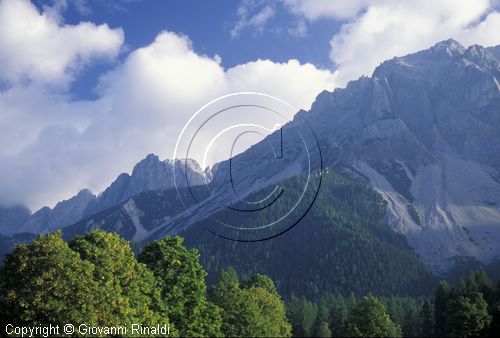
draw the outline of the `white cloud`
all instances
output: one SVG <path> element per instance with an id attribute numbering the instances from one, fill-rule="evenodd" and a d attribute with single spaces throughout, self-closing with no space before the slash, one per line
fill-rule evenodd
<path id="1" fill-rule="evenodd" d="M 12 83 L 31 81 L 35 82 L 56 84 L 60 86 L 68 85 L 76 71 L 95 58 L 112 58 L 117 55 L 123 42 L 123 33 L 121 29 L 110 29 L 107 24 L 97 25 L 88 22 L 84 22 L 77 25 L 62 25 L 57 14 L 58 6 L 47 8 L 41 14 L 35 6 L 26 0 L 2 0 L 0 4 L 0 62 L 2 66 L 0 70 L 0 79 Z"/>
<path id="2" fill-rule="evenodd" d="M 92 11 L 88 3 L 87 4 L 87 0 L 73 0 L 73 5 L 74 5 L 76 9 L 81 15 L 86 16 L 90 15 L 92 12 Z"/>
<path id="3" fill-rule="evenodd" d="M 466 45 L 472 44 L 495 45 L 500 43 L 500 18 L 497 12 L 489 13 L 491 9 L 490 2 L 486 0 L 478 0 L 473 2 L 465 0 L 426 0 L 417 2 L 403 2 L 394 3 L 390 1 L 368 7 L 364 13 L 343 26 L 340 32 L 332 38 L 330 58 L 339 68 L 339 82 L 344 83 L 361 75 L 370 75 L 374 68 L 382 62 L 395 56 L 405 55 L 428 47 L 443 39 L 454 38 Z"/>
<path id="4" fill-rule="evenodd" d="M 310 64 L 301 64 L 296 60 L 290 60 L 285 63 L 276 63 L 269 60 L 259 60 L 224 69 L 219 56 L 209 57 L 195 52 L 188 37 L 169 32 L 163 32 L 158 35 L 153 43 L 146 47 L 133 51 L 128 57 L 124 64 L 105 77 L 101 86 L 102 97 L 112 98 L 113 105 L 107 116 L 115 120 L 115 134 L 124 133 L 123 139 L 132 141 L 131 148 L 141 143 L 136 154 L 130 157 L 130 166 L 147 152 L 154 152 L 164 158 L 172 156 L 176 139 L 184 125 L 195 112 L 206 103 L 220 96 L 239 91 L 256 91 L 279 97 L 298 109 L 303 108 L 307 109 L 320 91 L 334 88 L 334 77 L 331 72 L 318 69 Z"/>
<path id="5" fill-rule="evenodd" d="M 88 187 L 95 191 L 100 191 L 121 172 L 128 170 L 147 153 L 154 152 L 165 158 L 170 158 L 178 135 L 184 125 L 195 111 L 214 98 L 236 91 L 259 91 L 279 97 L 298 108 L 308 108 L 317 94 L 324 89 L 334 89 L 334 77 L 331 72 L 292 60 L 285 63 L 277 63 L 267 60 L 259 60 L 224 70 L 219 56 L 209 57 L 196 53 L 187 37 L 170 32 L 161 32 L 150 45 L 131 52 L 123 62 L 103 78 L 99 87 L 100 100 L 94 101 L 73 102 L 64 94 L 54 94 L 41 85 L 15 86 L 6 91 L 0 93 L 0 141 L 5 142 L 0 151 L 0 203 L 24 202 L 35 209 L 45 204 L 52 205 L 61 199 L 70 197 L 83 187 Z"/>
<path id="6" fill-rule="evenodd" d="M 367 5 L 376 1 L 364 0 L 287 0 L 283 0 L 286 7 L 294 13 L 303 16 L 309 20 L 313 21 L 318 19 L 325 18 L 348 19 L 354 16 Z"/>
<path id="7" fill-rule="evenodd" d="M 498 2 L 486 0 L 429 0 L 413 1 L 379 0 L 334 1 L 322 0 L 284 0 L 287 7 L 293 13 L 312 22 L 321 19 L 344 20 L 340 32 L 334 34 L 330 42 L 331 48 L 330 57 L 337 68 L 337 83 L 341 85 L 362 75 L 371 75 L 375 67 L 382 62 L 395 56 L 401 56 L 427 48 L 439 41 L 453 38 L 465 45 L 480 44 L 487 46 L 500 44 L 500 13 L 494 9 Z"/>
<path id="8" fill-rule="evenodd" d="M 237 11 L 238 21 L 230 33 L 233 38 L 239 36 L 240 32 L 245 28 L 250 27 L 254 29 L 259 32 L 263 31 L 265 26 L 270 19 L 275 15 L 275 10 L 272 6 L 261 1 L 247 0 L 243 0 L 239 7 Z"/>
<path id="9" fill-rule="evenodd" d="M 335 75 L 327 70 L 321 70 L 310 64 L 302 64 L 298 61 L 292 59 L 285 63 L 276 63 L 269 60 L 259 60 L 234 67 L 227 70 L 226 77 L 229 87 L 234 91 L 256 91 L 266 93 L 277 97 L 283 99 L 291 105 L 298 108 L 309 109 L 311 104 L 316 96 L 324 89 L 333 90 L 335 86 Z"/>
<path id="10" fill-rule="evenodd" d="M 317 94 L 322 90 L 334 88 L 334 75 L 326 70 L 321 70 L 310 64 L 301 64 L 296 60 L 290 60 L 285 63 L 278 63 L 268 60 L 258 60 L 226 69 L 222 68 L 220 56 L 216 56 L 212 58 L 195 52 L 188 37 L 169 32 L 163 32 L 158 35 L 153 43 L 146 47 L 135 50 L 128 57 L 124 64 L 105 77 L 101 86 L 101 96 L 113 98 L 114 107 L 112 112 L 121 118 L 128 117 L 137 119 L 136 123 L 167 123 L 171 125 L 184 123 L 200 107 L 212 99 L 232 92 L 245 91 L 259 91 L 282 98 L 298 108 L 308 108 Z M 148 113 L 135 111 L 147 109 Z"/>
<path id="11" fill-rule="evenodd" d="M 480 44 L 486 46 L 494 46 L 500 44 L 500 34 L 496 34 L 500 31 L 500 12 L 495 11 L 488 14 L 485 19 L 469 28 L 469 27 L 466 28 L 456 37 L 461 41 L 466 44 Z"/>

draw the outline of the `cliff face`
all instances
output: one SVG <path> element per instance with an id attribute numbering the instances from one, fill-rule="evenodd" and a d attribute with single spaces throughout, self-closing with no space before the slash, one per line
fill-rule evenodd
<path id="1" fill-rule="evenodd" d="M 135 165 L 131 175 L 124 173 L 118 176 L 116 180 L 92 203 L 85 209 L 84 216 L 89 216 L 125 201 L 131 197 L 144 191 L 148 191 L 165 190 L 174 187 L 174 167 L 176 168 L 175 175 L 183 177 L 188 176 L 190 184 L 195 185 L 204 184 L 204 172 L 196 161 L 189 159 L 185 161 L 177 160 L 169 160 L 161 161 L 156 155 L 150 154 L 147 157 Z M 184 181 L 178 176 L 176 179 L 181 188 Z"/>
<path id="2" fill-rule="evenodd" d="M 326 147 L 337 150 L 336 155 L 330 158 L 327 164 L 340 166 L 354 174 L 366 178 L 374 188 L 382 194 L 388 203 L 388 219 L 396 231 L 406 235 L 410 243 L 426 262 L 438 270 L 447 268 L 454 256 L 473 256 L 485 262 L 500 256 L 500 62 L 493 50 L 479 46 L 463 47 L 455 41 L 449 40 L 438 44 L 428 50 L 384 62 L 375 71 L 372 77 L 351 82 L 346 88 L 320 94 L 310 112 L 305 113 Z"/>

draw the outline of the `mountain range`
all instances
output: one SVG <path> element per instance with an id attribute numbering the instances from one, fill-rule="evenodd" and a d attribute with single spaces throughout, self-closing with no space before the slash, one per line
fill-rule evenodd
<path id="1" fill-rule="evenodd" d="M 34 233 L 45 233 L 69 226 L 87 217 L 120 204 L 131 197 L 144 191 L 152 191 L 165 190 L 174 187 L 174 167 L 178 168 L 176 174 L 180 176 L 187 175 L 194 184 L 201 184 L 205 182 L 205 173 L 201 169 L 196 161 L 192 160 L 181 161 L 177 160 L 170 160 L 160 161 L 157 155 L 149 154 L 146 158 L 135 165 L 131 175 L 124 173 L 120 174 L 112 184 L 97 197 L 88 189 L 81 190 L 76 196 L 58 203 L 54 208 L 44 207 L 32 214 L 28 208 L 22 206 L 6 207 L 0 207 L 0 234 L 8 235 L 21 232 Z M 180 187 L 183 183 L 178 179 Z"/>
<path id="2" fill-rule="evenodd" d="M 202 188 L 207 177 L 214 191 L 223 191 L 229 166 L 238 174 L 238 189 L 246 196 L 294 177 L 303 173 L 303 153 L 295 149 L 297 143 L 291 132 L 307 123 L 317 136 L 323 163 L 312 162 L 312 171 L 328 170 L 347 179 L 362 183 L 377 192 L 385 202 L 383 219 L 395 233 L 403 237 L 425 265 L 438 274 L 445 272 L 464 257 L 471 257 L 486 264 L 500 258 L 500 46 L 488 48 L 476 45 L 465 48 L 454 40 L 447 40 L 423 51 L 386 61 L 376 68 L 372 76 L 349 82 L 346 87 L 320 93 L 309 111 L 299 111 L 293 121 L 283 127 L 285 157 L 280 161 L 269 161 L 266 142 L 275 142 L 281 136 L 276 132 L 229 161 L 220 162 L 212 168 L 204 170 L 193 160 L 161 160 L 155 155 L 149 155 L 135 166 L 131 174 L 121 174 L 99 197 L 84 189 L 71 199 L 58 203 L 53 209 L 43 208 L 33 214 L 22 206 L 0 208 L 0 234 L 43 233 L 60 228 L 69 236 L 96 228 L 119 232 L 127 239 L 147 241 L 179 233 L 192 237 L 187 241 L 196 247 L 192 232 L 209 217 L 221 211 L 221 200 L 227 205 L 235 201 L 223 193 L 213 195 Z M 202 198 L 186 206 L 182 195 L 192 194 L 191 188 Z M 174 187 L 174 172 L 177 177 L 179 192 Z M 186 187 L 185 178 L 194 188 Z"/>

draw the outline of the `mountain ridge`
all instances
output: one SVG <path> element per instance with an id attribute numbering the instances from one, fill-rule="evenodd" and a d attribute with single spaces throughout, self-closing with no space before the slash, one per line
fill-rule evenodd
<path id="1" fill-rule="evenodd" d="M 11 235 L 15 233 L 44 233 L 67 227 L 95 214 L 125 202 L 133 196 L 145 191 L 154 190 L 163 190 L 174 187 L 173 168 L 176 167 L 177 175 L 185 175 L 186 170 L 192 184 L 201 184 L 205 182 L 205 178 L 210 179 L 210 172 L 208 167 L 205 172 L 194 159 L 182 160 L 168 160 L 161 161 L 157 155 L 148 154 L 145 158 L 137 163 L 132 170 L 132 174 L 124 173 L 120 174 L 106 189 L 97 196 L 87 189 L 83 189 L 77 194 L 69 199 L 58 202 L 53 208 L 43 207 L 32 214 L 28 208 L 21 206 L 6 207 L 0 208 L 0 234 Z M 178 179 L 179 185 L 183 185 L 182 179 Z"/>
<path id="2" fill-rule="evenodd" d="M 443 272 L 450 268 L 455 258 L 469 256 L 486 263 L 500 257 L 500 203 L 500 65 L 500 46 L 485 48 L 475 44 L 466 48 L 452 38 L 438 43 L 429 49 L 385 61 L 374 70 L 372 77 L 364 76 L 330 92 L 324 91 L 317 96 L 309 111 L 299 111 L 292 122 L 283 127 L 285 139 L 289 130 L 300 127 L 306 119 L 319 137 L 324 165 L 350 176 L 364 181 L 380 193 L 388 203 L 386 219 L 396 232 L 405 235 L 409 243 L 433 270 Z M 281 161 L 262 161 L 264 141 L 275 142 L 279 134 L 274 133 L 232 160 L 235 169 L 243 179 L 241 188 L 246 194 L 300 173 L 302 158 L 289 143 L 283 147 L 287 157 Z M 97 198 L 101 203 L 91 202 L 81 217 L 89 219 L 96 213 L 125 202 L 140 191 L 135 184 L 149 190 L 156 185 L 160 189 L 172 188 L 157 178 L 166 176 L 157 157 L 150 155 L 143 161 L 152 165 L 142 173 L 138 168 L 135 182 L 129 174 L 122 174 Z M 151 239 L 176 233 L 217 211 L 207 199 L 190 211 L 182 211 L 157 224 Z M 203 171 L 193 164 L 194 181 L 205 175 L 216 183 L 222 181 L 230 163 L 226 161 L 214 165 L 215 170 Z M 131 211 L 133 206 L 129 204 L 127 212 Z"/>
<path id="3" fill-rule="evenodd" d="M 363 78 L 331 93 L 322 92 L 308 114 L 321 135 L 330 135 L 325 143 L 342 149 L 344 166 L 367 177 L 371 185 L 389 201 L 388 220 L 398 232 L 405 234 L 427 263 L 438 269 L 449 266 L 447 259 L 456 256 L 473 256 L 485 262 L 498 257 L 499 251 L 494 239 L 478 244 L 485 232 L 476 229 L 487 226 L 493 238 L 500 239 L 498 202 L 500 187 L 496 178 L 500 168 L 500 136 L 496 131 L 500 123 L 500 100 L 498 80 L 500 72 L 499 61 L 483 47 L 473 46 L 466 49 L 453 40 L 446 40 L 427 50 L 389 60 L 377 67 L 372 78 Z M 348 106 L 362 97 L 364 106 L 359 113 Z M 405 179 L 401 180 L 386 174 L 395 166 Z M 408 210 L 415 210 L 422 219 L 423 226 L 416 223 Z M 346 142 L 354 134 L 359 135 L 358 140 Z M 328 128 L 324 127 L 327 120 L 331 120 Z M 469 225 L 476 226 L 475 230 L 467 229 Z M 445 250 L 435 252 L 443 245 Z"/>

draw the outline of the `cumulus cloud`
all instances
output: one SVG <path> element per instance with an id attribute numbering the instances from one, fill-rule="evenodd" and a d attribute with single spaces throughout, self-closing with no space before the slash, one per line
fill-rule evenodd
<path id="1" fill-rule="evenodd" d="M 2 0 L 0 4 L 0 63 L 2 67 L 0 71 L 0 79 L 12 83 L 24 82 L 28 81 L 55 84 L 59 86 L 67 85 L 71 80 L 77 71 L 95 58 L 112 58 L 117 55 L 123 43 L 124 36 L 122 29 L 111 29 L 107 24 L 97 25 L 88 22 L 84 22 L 77 25 L 62 25 L 57 14 L 59 5 L 48 8 L 42 13 L 31 3 L 26 0 Z"/>
<path id="2" fill-rule="evenodd" d="M 46 87 L 35 84 L 28 86 L 14 86 L 0 94 L 0 107 L 2 114 L 0 121 L 0 141 L 10 145 L 0 148 L 0 203 L 24 202 L 35 209 L 45 204 L 52 205 L 61 199 L 70 197 L 83 187 L 90 187 L 94 192 L 103 189 L 121 172 L 128 170 L 147 153 L 154 152 L 165 158 L 172 157 L 177 135 L 193 113 L 210 100 L 229 93 L 239 91 L 259 91 L 279 97 L 298 108 L 308 108 L 321 89 L 334 89 L 334 77 L 331 72 L 319 69 L 310 64 L 301 64 L 295 59 L 281 64 L 262 59 L 224 70 L 220 56 L 211 57 L 197 53 L 188 37 L 171 32 L 161 32 L 151 44 L 131 52 L 122 63 L 102 78 L 98 89 L 99 100 L 73 102 L 65 95 L 48 92 Z"/>
<path id="3" fill-rule="evenodd" d="M 143 156 L 146 149 L 163 157 L 172 157 L 177 136 L 194 112 L 211 100 L 230 93 L 245 91 L 261 92 L 281 98 L 298 109 L 309 108 L 316 95 L 324 89 L 333 89 L 335 85 L 334 75 L 329 71 L 319 69 L 310 64 L 300 64 L 296 59 L 283 63 L 278 63 L 267 60 L 259 60 L 243 64 L 227 69 L 223 69 L 223 60 L 218 56 L 211 57 L 196 53 L 188 37 L 171 32 L 162 32 L 156 37 L 155 41 L 146 47 L 134 50 L 123 64 L 105 77 L 100 86 L 101 96 L 112 99 L 112 106 L 107 116 L 115 122 L 115 134 L 123 134 L 121 139 L 131 142 L 127 149 L 137 146 L 137 152 L 129 158 L 128 168 Z"/>
<path id="4" fill-rule="evenodd" d="M 269 60 L 258 60 L 226 69 L 221 64 L 220 57 L 209 57 L 195 52 L 188 37 L 169 32 L 163 32 L 158 35 L 153 43 L 146 47 L 134 50 L 123 64 L 105 77 L 100 86 L 101 96 L 113 99 L 113 106 L 108 115 L 113 117 L 126 129 L 131 123 L 135 127 L 144 125 L 144 131 L 149 134 L 157 128 L 162 134 L 167 126 L 178 132 L 196 110 L 208 102 L 220 96 L 239 91 L 257 91 L 280 97 L 299 109 L 309 107 L 315 97 L 322 89 L 334 89 L 334 75 L 326 70 L 321 70 L 310 64 L 301 64 L 296 60 L 290 60 L 285 63 L 276 63 Z M 163 141 L 156 152 L 162 153 L 173 148 Z"/>

